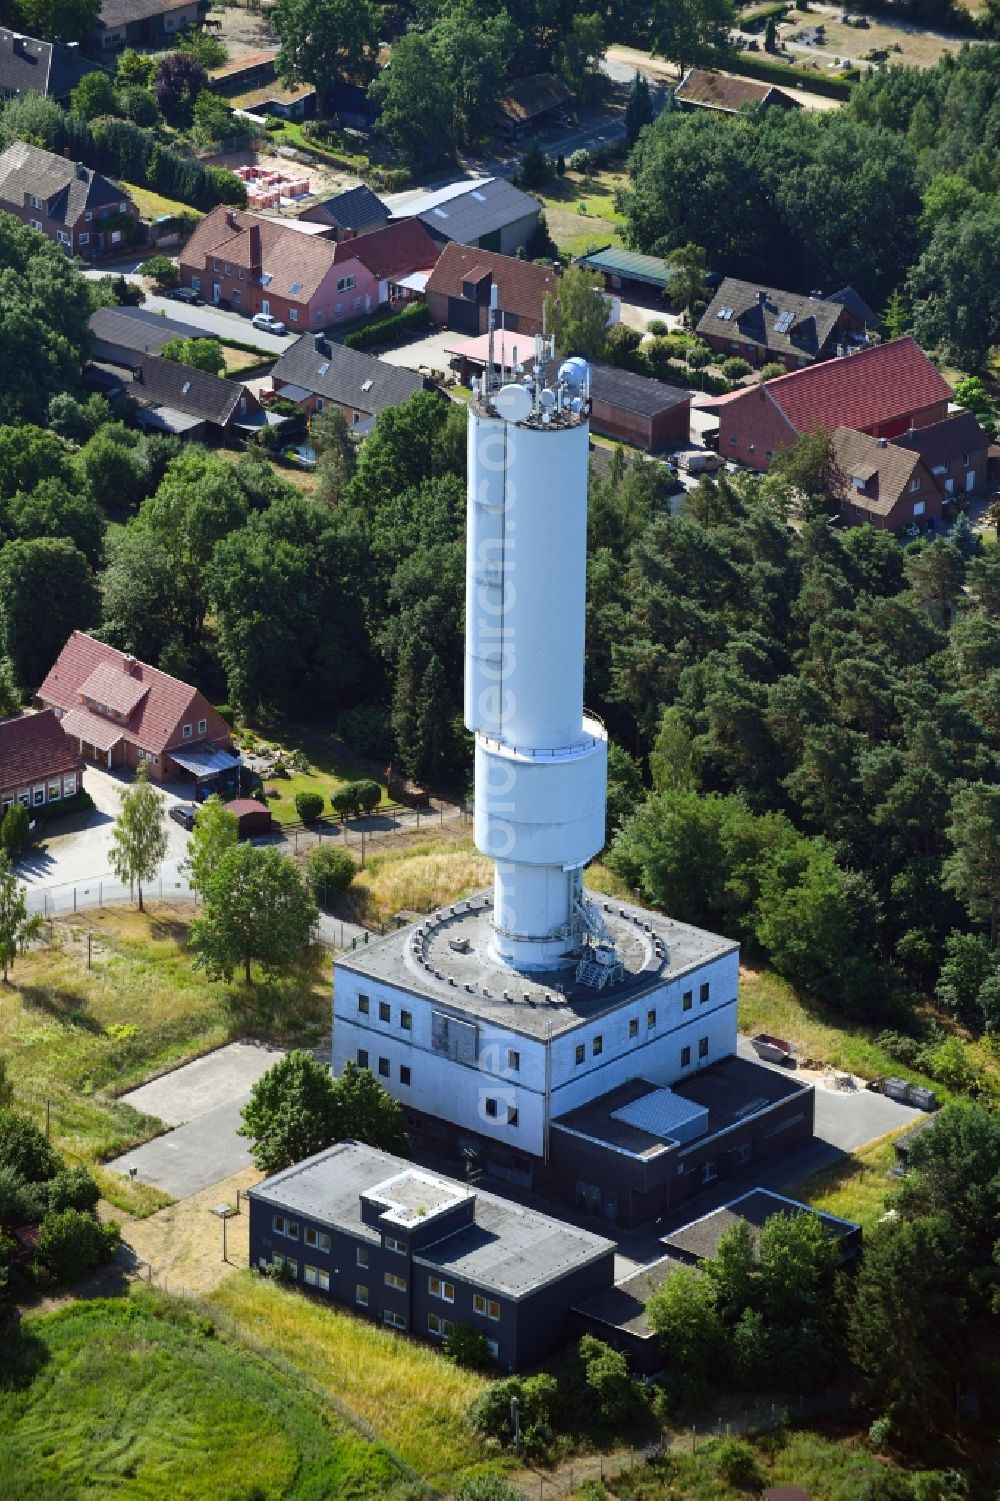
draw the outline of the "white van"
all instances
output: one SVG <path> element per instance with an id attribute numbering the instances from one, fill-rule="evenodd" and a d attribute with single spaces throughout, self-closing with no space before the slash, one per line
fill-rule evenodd
<path id="1" fill-rule="evenodd" d="M 714 472 L 723 467 L 725 461 L 719 454 L 712 451 L 699 449 L 678 453 L 675 457 L 675 461 L 679 467 L 689 473 L 703 473 Z"/>

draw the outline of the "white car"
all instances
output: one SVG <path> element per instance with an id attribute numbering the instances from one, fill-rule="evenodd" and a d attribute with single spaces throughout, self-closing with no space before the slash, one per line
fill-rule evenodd
<path id="1" fill-rule="evenodd" d="M 259 313 L 252 318 L 252 327 L 276 335 L 283 335 L 287 333 L 286 325 L 278 319 L 269 314 Z"/>

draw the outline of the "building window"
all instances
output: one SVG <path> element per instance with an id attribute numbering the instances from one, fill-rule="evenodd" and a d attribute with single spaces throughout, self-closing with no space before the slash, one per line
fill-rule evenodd
<path id="1" fill-rule="evenodd" d="M 380 1077 L 386 1078 L 390 1078 L 390 1062 L 388 1058 L 380 1056 L 378 1064 L 378 1072 Z"/>
<path id="2" fill-rule="evenodd" d="M 520 1055 L 519 1051 L 512 1049 L 507 1049 L 507 1067 L 510 1072 L 520 1072 Z"/>
<path id="3" fill-rule="evenodd" d="M 962 459 L 962 463 L 963 467 L 968 467 L 970 464 L 970 453 L 964 453 Z"/>
<path id="4" fill-rule="evenodd" d="M 403 1292 L 407 1291 L 407 1282 L 406 1278 L 394 1273 L 388 1271 L 384 1273 L 384 1282 L 386 1286 L 395 1290 Z"/>
<path id="5" fill-rule="evenodd" d="M 238 271 L 238 279 L 241 281 L 245 281 L 246 278 L 244 269 L 241 267 Z"/>
<path id="6" fill-rule="evenodd" d="M 298 308 L 290 307 L 288 313 L 289 321 L 296 324 L 299 320 Z"/>
<path id="7" fill-rule="evenodd" d="M 411 1070 L 410 1066 L 404 1065 L 400 1065 L 399 1072 L 399 1081 L 401 1085 L 408 1086 L 411 1084 Z"/>
<path id="8" fill-rule="evenodd" d="M 716 1160 L 711 1160 L 703 1163 L 702 1174 L 702 1183 L 707 1185 L 715 1180 L 718 1175 Z"/>
<path id="9" fill-rule="evenodd" d="M 494 1340 L 486 1339 L 486 1346 L 493 1360 L 499 1360 L 499 1343 Z"/>
<path id="10" fill-rule="evenodd" d="M 69 245 L 72 243 L 72 237 L 68 232 L 61 230 L 57 230 L 57 239 L 60 244 Z"/>
<path id="11" fill-rule="evenodd" d="M 192 275 L 191 284 L 192 290 L 200 293 L 202 284 L 200 278 L 194 277 Z"/>
<path id="12" fill-rule="evenodd" d="M 369 1264 L 369 1248 L 359 1246 L 356 1250 L 356 1266 L 364 1268 L 368 1268 Z"/>
<path id="13" fill-rule="evenodd" d="M 36 806 L 43 805 L 45 801 L 45 788 L 43 784 L 42 786 L 33 787 L 33 804 Z"/>
<path id="14" fill-rule="evenodd" d="M 923 515 L 925 511 L 925 501 L 919 501 L 914 503 L 913 509 L 913 513 L 915 517 Z"/>
<path id="15" fill-rule="evenodd" d="M 182 729 L 182 736 L 184 739 L 188 739 L 192 738 L 192 726 L 189 724 L 185 724 Z"/>
<path id="16" fill-rule="evenodd" d="M 508 1106 L 508 1111 L 507 1122 L 508 1126 L 515 1127 L 518 1125 L 519 1115 L 518 1109 L 513 1106 Z"/>
<path id="17" fill-rule="evenodd" d="M 583 1063 L 585 1059 L 585 1044 L 578 1044 L 575 1049 L 575 1064 L 579 1065 Z"/>
<path id="18" fill-rule="evenodd" d="M 60 800 L 61 794 L 61 788 L 59 780 L 57 779 L 48 783 L 48 802 Z"/>
<path id="19" fill-rule="evenodd" d="M 680 1058 L 680 1064 L 682 1068 L 686 1068 L 690 1066 L 691 1062 L 691 1049 L 689 1045 L 682 1048 Z"/>
<path id="20" fill-rule="evenodd" d="M 304 1243 L 308 1246 L 313 1247 L 324 1253 L 329 1254 L 331 1247 L 331 1239 L 327 1233 L 319 1231 L 312 1227 L 306 1227 L 303 1235 Z"/>
<path id="21" fill-rule="evenodd" d="M 396 1253 L 405 1255 L 407 1250 L 406 1243 L 387 1234 L 384 1238 L 384 1243 L 385 1249 Z"/>
<path id="22" fill-rule="evenodd" d="M 385 1325 L 401 1331 L 405 1331 L 407 1326 L 405 1316 L 392 1310 L 385 1310 L 383 1314 L 383 1321 Z"/>
<path id="23" fill-rule="evenodd" d="M 699 999 L 700 1003 L 707 1003 L 710 997 L 710 982 L 703 982 L 700 987 Z"/>
<path id="24" fill-rule="evenodd" d="M 199 735 L 203 735 L 207 733 L 207 719 L 202 719 L 198 721 L 198 731 Z"/>
<path id="25" fill-rule="evenodd" d="M 75 794 L 77 778 L 75 774 L 69 774 L 63 777 L 63 791 L 65 798 Z"/>
<path id="26" fill-rule="evenodd" d="M 706 1036 L 699 1039 L 698 1048 L 698 1055 L 699 1059 L 703 1059 L 708 1056 L 709 1048 L 709 1038 Z"/>
<path id="27" fill-rule="evenodd" d="M 328 1272 L 307 1264 L 303 1268 L 303 1278 L 306 1285 L 317 1287 L 324 1291 L 330 1291 L 330 1277 Z"/>
<path id="28" fill-rule="evenodd" d="M 362 1014 L 369 1014 L 370 1005 L 369 998 L 366 994 L 359 994 L 358 999 L 358 1011 Z"/>
<path id="29" fill-rule="evenodd" d="M 445 1338 L 453 1332 L 454 1328 L 453 1321 L 446 1319 L 435 1313 L 429 1313 L 427 1319 L 427 1328 L 429 1333 L 437 1337 Z"/>
<path id="30" fill-rule="evenodd" d="M 601 1034 L 597 1034 L 592 1041 L 592 1055 L 596 1057 L 602 1054 L 603 1048 L 603 1038 Z"/>
<path id="31" fill-rule="evenodd" d="M 356 283 L 356 278 L 353 276 L 348 276 L 339 279 L 337 283 L 337 291 L 342 293 L 353 289 Z M 340 309 L 338 305 L 338 317 L 340 313 Z"/>
<path id="32" fill-rule="evenodd" d="M 356 1304 L 363 1307 L 367 1307 L 369 1300 L 369 1291 L 367 1286 L 362 1284 L 356 1284 L 355 1295 Z"/>
<path id="33" fill-rule="evenodd" d="M 355 311 L 360 311 L 362 305 L 362 301 L 360 296 L 354 298 L 354 307 Z"/>
<path id="34" fill-rule="evenodd" d="M 738 446 L 738 437 L 732 434 L 729 439 L 730 446 L 734 448 Z"/>
<path id="35" fill-rule="evenodd" d="M 485 1113 L 488 1118 L 496 1118 L 498 1110 L 496 1098 L 487 1097 L 485 1101 Z"/>
<path id="36" fill-rule="evenodd" d="M 274 1214 L 272 1221 L 272 1228 L 274 1232 L 295 1240 L 299 1239 L 299 1227 L 297 1222 L 292 1222 L 282 1215 Z"/>
<path id="37" fill-rule="evenodd" d="M 30 227 L 37 231 L 43 231 L 43 226 L 41 221 L 33 219 L 29 219 Z M 81 244 L 84 238 L 81 235 Z"/>
<path id="38" fill-rule="evenodd" d="M 475 1313 L 495 1321 L 499 1321 L 501 1314 L 500 1303 L 479 1294 L 473 1294 L 473 1308 Z"/>
<path id="39" fill-rule="evenodd" d="M 638 1036 L 639 1027 L 638 1018 L 630 1018 L 628 1024 L 628 1035 L 630 1039 Z"/>
<path id="40" fill-rule="evenodd" d="M 388 1002 L 382 1001 L 379 1004 L 379 1020 L 383 1022 L 391 1022 L 391 1007 Z"/>
<path id="41" fill-rule="evenodd" d="M 919 476 L 918 476 L 911 480 L 909 487 L 910 493 L 918 493 L 921 487 L 921 482 Z"/>
<path id="42" fill-rule="evenodd" d="M 359 1067 L 364 1068 L 369 1068 L 369 1055 L 367 1049 L 357 1049 L 357 1062 Z"/>
<path id="43" fill-rule="evenodd" d="M 682 1010 L 687 1011 L 692 1008 L 693 998 L 693 991 L 684 991 L 682 998 Z"/>
<path id="44" fill-rule="evenodd" d="M 272 1256 L 272 1266 L 278 1269 L 284 1269 L 292 1279 L 296 1279 L 298 1275 L 298 1264 L 296 1259 L 278 1254 Z"/>
<path id="45" fill-rule="evenodd" d="M 650 1009 L 647 1013 L 647 1028 L 651 1029 L 655 1027 L 657 1018 L 655 1009 Z"/>
<path id="46" fill-rule="evenodd" d="M 428 1286 L 430 1294 L 450 1303 L 454 1303 L 455 1297 L 454 1284 L 443 1280 L 436 1276 L 430 1276 Z"/>
<path id="47" fill-rule="evenodd" d="M 412 1015 L 410 1011 L 403 1009 L 400 1013 L 400 1026 L 402 1030 L 412 1031 Z"/>
<path id="48" fill-rule="evenodd" d="M 752 442 L 748 442 L 748 451 L 752 453 L 755 452 L 756 447 L 755 443 L 751 441 Z"/>

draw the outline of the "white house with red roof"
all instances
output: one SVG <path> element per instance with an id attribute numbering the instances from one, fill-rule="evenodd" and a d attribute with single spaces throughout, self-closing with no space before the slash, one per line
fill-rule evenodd
<path id="1" fill-rule="evenodd" d="M 107 767 L 135 768 L 143 760 L 154 779 L 192 778 L 197 781 L 238 769 L 240 759 L 234 753 L 230 727 L 195 687 L 77 630 L 69 639 L 37 694 L 42 706 L 54 712 L 65 735 L 76 745 L 79 755 Z"/>
<path id="2" fill-rule="evenodd" d="M 831 434 L 839 427 L 889 440 L 945 420 L 953 391 L 912 337 L 906 336 L 850 355 L 818 362 L 807 368 L 731 393 L 702 405 L 718 413 L 720 424 L 719 453 L 723 458 L 765 472 L 777 452 L 794 444 L 801 435 L 821 430 Z"/>
<path id="3" fill-rule="evenodd" d="M 66 737 L 55 714 L 49 709 L 0 721 L 0 820 L 16 800 L 31 809 L 62 802 L 72 797 L 81 789 L 83 762 L 76 746 Z"/>

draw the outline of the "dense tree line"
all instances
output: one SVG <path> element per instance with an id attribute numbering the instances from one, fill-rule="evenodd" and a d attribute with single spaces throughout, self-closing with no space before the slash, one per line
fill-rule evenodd
<path id="1" fill-rule="evenodd" d="M 1000 189 L 994 146 L 1000 115 L 1000 45 L 981 45 L 944 57 L 934 69 L 883 69 L 860 84 L 846 108 L 832 112 L 746 110 L 733 120 L 705 112 L 666 112 L 641 133 L 629 161 L 630 186 L 621 194 L 630 244 L 639 249 L 664 253 L 688 243 L 705 247 L 711 268 L 793 290 L 831 292 L 850 283 L 878 309 L 896 292 L 901 296 L 902 329 L 912 326 L 918 337 L 976 368 L 1000 337 Z"/>

